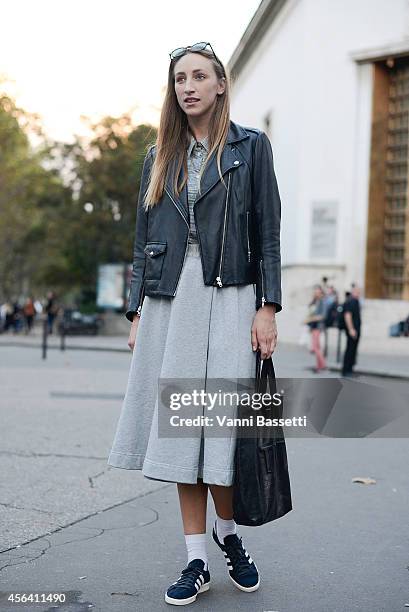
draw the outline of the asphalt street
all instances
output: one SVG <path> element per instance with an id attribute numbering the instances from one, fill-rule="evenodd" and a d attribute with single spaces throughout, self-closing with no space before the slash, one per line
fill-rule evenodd
<path id="1" fill-rule="evenodd" d="M 153 612 L 171 607 L 163 602 L 164 591 L 185 566 L 186 554 L 175 484 L 145 480 L 139 471 L 114 469 L 106 464 L 127 380 L 131 352 L 86 351 L 82 350 L 50 351 L 47 360 L 42 360 L 39 348 L 0 345 L 1 381 L 1 444 L 2 472 L 0 483 L 0 611 L 46 610 L 120 612 Z M 294 510 L 279 520 L 259 528 L 239 527 L 240 536 L 260 569 L 262 584 L 256 593 L 239 592 L 228 578 L 223 557 L 210 538 L 210 529 L 215 514 L 210 498 L 208 508 L 208 547 L 212 587 L 192 605 L 192 609 L 211 611 L 307 612 L 402 611 L 409 602 L 408 510 L 409 504 L 408 470 L 409 440 L 405 437 L 286 439 Z M 309 377 L 313 357 L 300 347 L 279 345 L 274 356 L 277 376 Z M 55 595 L 42 603 L 13 603 L 7 599 L 13 593 Z M 387 389 L 392 381 L 371 376 L 366 382 Z M 365 485 L 351 482 L 354 477 L 373 477 L 377 483 Z M 408 381 L 394 382 L 404 393 L 408 391 Z M 58 604 L 58 593 L 65 594 L 66 603 Z"/>

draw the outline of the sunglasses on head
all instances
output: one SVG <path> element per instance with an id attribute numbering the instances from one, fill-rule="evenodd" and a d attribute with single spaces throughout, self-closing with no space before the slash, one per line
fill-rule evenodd
<path id="1" fill-rule="evenodd" d="M 205 50 L 208 45 L 212 52 L 214 57 L 221 67 L 224 74 L 224 69 L 222 63 L 216 55 L 210 43 L 208 42 L 199 42 L 190 46 L 175 48 L 169 55 L 172 60 L 178 58 L 184 55 L 187 51 L 194 52 Z"/>

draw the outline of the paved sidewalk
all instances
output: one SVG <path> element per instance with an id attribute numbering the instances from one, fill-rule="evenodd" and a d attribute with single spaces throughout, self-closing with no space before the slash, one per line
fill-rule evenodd
<path id="1" fill-rule="evenodd" d="M 384 355 L 380 353 L 362 353 L 358 351 L 357 363 L 355 367 L 355 372 L 360 375 L 377 376 L 409 380 L 409 341 L 408 344 L 408 355 Z M 67 336 L 65 342 L 67 354 L 71 350 L 125 352 L 130 354 L 130 350 L 127 346 L 127 336 Z M 0 347 L 19 347 L 23 346 L 41 351 L 41 334 L 38 327 L 34 333 L 27 336 L 21 335 L 6 334 L 0 335 Z M 306 347 L 295 344 L 284 343 L 279 341 L 275 357 L 283 350 L 296 356 L 297 366 L 307 370 L 312 368 L 315 363 L 315 358 Z M 327 362 L 330 372 L 341 373 L 341 364 L 336 362 L 336 348 L 331 344 Z M 48 339 L 48 347 L 51 353 L 56 350 L 60 350 L 61 342 L 59 336 L 52 334 Z M 403 337 L 402 342 L 409 340 Z"/>
<path id="2" fill-rule="evenodd" d="M 0 443 L 2 470 L 0 485 L 0 611 L 47 611 L 154 612 L 171 608 L 163 602 L 163 592 L 185 566 L 185 547 L 175 485 L 146 479 L 137 471 L 119 470 L 106 465 L 106 461 L 124 393 L 131 356 L 123 337 L 109 339 L 108 345 L 121 351 L 52 350 L 44 361 L 38 347 L 7 346 L 0 340 L 0 368 L 2 437 Z M 262 587 L 254 594 L 241 593 L 228 579 L 223 559 L 208 535 L 212 588 L 194 604 L 197 610 L 220 612 L 253 611 L 306 612 L 361 612 L 367 610 L 398 612 L 409 602 L 407 542 L 409 531 L 406 517 L 409 500 L 407 461 L 409 446 L 408 439 L 287 439 L 294 510 L 279 520 L 259 528 L 240 528 L 240 533 L 262 572 Z M 274 359 L 278 376 L 313 376 L 309 370 L 313 357 L 303 348 L 279 344 Z M 66 593 L 69 603 L 53 609 L 52 603 L 23 605 L 7 603 L 9 593 Z M 351 483 L 354 476 L 370 476 L 377 481 L 372 485 Z M 393 382 L 374 378 L 374 382 L 387 388 Z M 213 505 L 209 499 L 209 530 L 214 514 Z M 90 340 L 107 342 L 107 338 L 81 339 L 85 347 Z M 394 383 L 406 389 L 406 382 Z"/>
<path id="3" fill-rule="evenodd" d="M 408 441 L 362 440 L 293 440 L 287 442 L 294 508 L 289 514 L 274 522 L 258 528 L 239 527 L 244 542 L 259 568 L 262 578 L 261 588 L 256 593 L 244 593 L 236 589 L 228 577 L 223 556 L 211 540 L 210 531 L 215 512 L 209 499 L 208 528 L 208 550 L 212 584 L 210 591 L 200 597 L 192 609 L 214 612 L 265 611 L 290 612 L 361 612 L 366 609 L 381 612 L 399 612 L 409 600 L 407 585 L 408 563 L 406 542 L 409 535 L 406 516 L 409 499 L 406 469 Z M 178 577 L 186 562 L 186 554 L 175 484 L 162 484 L 155 491 L 144 496 L 120 502 L 58 531 L 0 555 L 0 571 L 1 585 L 0 610 L 9 612 L 59 609 L 73 611 L 93 610 L 101 612 L 152 612 L 171 609 L 163 600 L 164 589 Z M 51 609 L 51 604 L 8 605 L 6 599 L 10 592 L 29 593 L 65 593 L 71 604 Z M 351 478 L 358 475 L 369 475 L 378 481 L 375 485 L 352 484 Z M 96 485 L 100 492 L 107 492 L 113 477 L 100 479 Z M 135 474 L 127 473 L 129 480 L 135 480 Z"/>

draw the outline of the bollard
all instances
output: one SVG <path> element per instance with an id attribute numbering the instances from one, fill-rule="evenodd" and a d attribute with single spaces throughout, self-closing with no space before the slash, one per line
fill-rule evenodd
<path id="1" fill-rule="evenodd" d="M 42 346 L 42 359 L 46 359 L 47 355 L 47 348 L 48 328 L 48 324 L 47 315 L 45 315 L 43 322 Z"/>
<path id="2" fill-rule="evenodd" d="M 60 328 L 61 329 L 60 338 L 60 349 L 61 351 L 65 351 L 65 321 L 63 317 Z"/>

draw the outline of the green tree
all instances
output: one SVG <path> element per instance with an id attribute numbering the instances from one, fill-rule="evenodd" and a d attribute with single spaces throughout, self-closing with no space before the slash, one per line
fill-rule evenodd
<path id="1" fill-rule="evenodd" d="M 77 139 L 74 144 L 64 145 L 61 155 L 70 169 L 70 184 L 74 194 L 73 204 L 62 246 L 64 257 L 69 263 L 71 274 L 82 287 L 96 288 L 98 265 L 104 263 L 131 262 L 137 199 L 139 190 L 143 162 L 148 145 L 156 140 L 156 130 L 152 126 L 144 125 L 134 127 L 128 114 L 118 118 L 106 117 L 99 123 L 89 124 L 91 139 Z M 92 212 L 86 210 L 91 204 Z"/>
<path id="2" fill-rule="evenodd" d="M 22 293 L 30 291 L 41 276 L 41 248 L 44 244 L 46 229 L 45 218 L 49 200 L 60 202 L 65 190 L 57 172 L 46 169 L 44 165 L 48 152 L 38 116 L 34 114 L 30 114 L 18 107 L 12 97 L 0 91 L 0 291 L 2 300 L 18 297 Z M 40 143 L 34 148 L 29 139 L 30 135 L 36 137 Z"/>
<path id="3" fill-rule="evenodd" d="M 95 299 L 98 265 L 104 263 L 131 262 L 137 199 L 139 191 L 142 166 L 148 145 L 156 140 L 156 129 L 147 125 L 133 126 L 130 116 L 126 114 L 118 118 L 108 117 L 97 123 L 87 120 L 90 137 L 78 138 L 71 144 L 62 143 L 45 138 L 38 115 L 30 114 L 19 108 L 11 96 L 0 93 L 0 298 L 4 300 L 27 294 L 55 290 L 61 299 L 86 294 Z M 30 136 L 36 137 L 37 145 L 33 146 Z"/>

